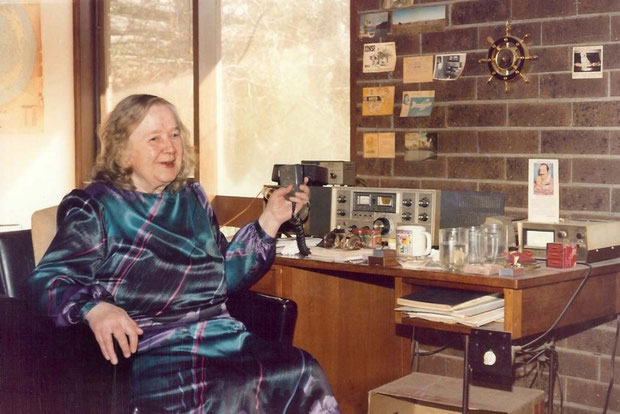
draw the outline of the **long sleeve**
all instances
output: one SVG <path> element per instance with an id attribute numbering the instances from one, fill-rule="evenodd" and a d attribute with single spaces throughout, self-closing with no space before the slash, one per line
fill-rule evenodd
<path id="1" fill-rule="evenodd" d="M 96 269 L 103 259 L 104 246 L 106 241 L 101 215 L 97 203 L 82 190 L 74 190 L 63 199 L 58 210 L 58 231 L 46 253 L 27 281 L 32 300 L 41 310 L 49 315 L 59 327 L 79 323 L 90 309 L 101 300 L 112 301 L 111 295 L 101 286 L 95 282 Z"/>
<path id="2" fill-rule="evenodd" d="M 232 293 L 249 287 L 267 272 L 275 259 L 276 240 L 265 233 L 257 221 L 250 222 L 241 228 L 235 235 L 230 243 L 220 231 L 218 222 L 214 212 L 201 187 L 197 187 L 200 199 L 209 217 L 211 225 L 211 230 L 215 238 L 220 251 L 225 259 L 225 272 L 228 292 Z"/>

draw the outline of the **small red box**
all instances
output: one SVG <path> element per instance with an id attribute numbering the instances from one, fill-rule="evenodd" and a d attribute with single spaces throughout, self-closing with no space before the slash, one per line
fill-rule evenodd
<path id="1" fill-rule="evenodd" d="M 546 252 L 547 256 L 547 266 L 557 268 L 571 268 L 576 265 L 577 257 L 577 245 L 573 243 L 547 243 L 547 248 Z"/>

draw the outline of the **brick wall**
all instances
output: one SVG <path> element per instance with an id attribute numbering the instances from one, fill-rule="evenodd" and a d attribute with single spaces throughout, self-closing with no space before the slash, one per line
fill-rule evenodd
<path id="1" fill-rule="evenodd" d="M 356 163 L 358 175 L 371 186 L 493 191 L 506 193 L 506 213 L 518 218 L 527 217 L 528 158 L 559 158 L 561 217 L 569 218 L 620 219 L 620 0 L 416 0 L 414 8 L 434 3 L 447 5 L 447 23 L 445 31 L 411 35 L 388 35 L 379 41 L 395 41 L 398 58 L 394 73 L 362 74 L 362 44 L 376 39 L 361 41 L 357 37 L 361 12 L 381 11 L 381 0 L 351 0 L 351 159 Z M 610 373 L 610 360 L 616 323 L 609 322 L 558 333 L 557 351 L 560 356 L 560 385 L 556 387 L 555 402 L 558 411 L 562 391 L 564 413 L 601 413 Z M 527 65 L 528 84 L 518 80 L 511 83 L 509 95 L 505 93 L 503 81 L 486 82 L 489 76 L 486 64 L 477 63 L 478 59 L 486 57 L 489 44 L 487 37 L 495 39 L 504 34 L 506 20 L 511 20 L 511 34 L 519 38 L 529 33 L 526 43 L 531 53 L 540 57 Z M 462 77 L 455 81 L 402 85 L 402 57 L 449 52 L 467 53 L 467 62 Z M 421 360 L 421 371 L 458 377 L 462 376 L 462 348 L 458 339 L 450 335 L 437 338 L 431 331 L 416 330 L 424 350 L 447 342 L 452 346 L 445 352 Z M 603 45 L 603 79 L 571 79 L 572 47 Z M 362 87 L 396 86 L 394 115 L 366 117 L 361 116 Z M 404 136 L 405 132 L 436 132 L 438 136 L 438 160 L 404 162 Z M 435 105 L 429 118 L 400 118 L 400 101 L 403 89 L 410 90 L 435 90 Z M 363 158 L 362 141 L 364 132 L 396 132 L 396 159 Z M 620 412 L 620 365 L 617 361 L 615 381 L 609 408 L 610 412 Z M 545 389 L 545 375 L 533 385 Z M 532 376 L 516 381 L 520 385 L 529 385 Z"/>
<path id="2" fill-rule="evenodd" d="M 434 3 L 447 5 L 447 26 L 445 31 L 410 35 L 390 34 L 379 40 L 396 42 L 398 60 L 395 71 L 375 74 L 362 73 L 362 44 L 376 39 L 360 41 L 357 37 L 360 14 L 372 11 L 381 11 L 381 0 L 353 0 L 351 23 L 351 85 L 351 159 L 355 161 L 359 176 L 372 186 L 497 191 L 506 193 L 506 213 L 518 218 L 527 217 L 527 158 L 559 158 L 561 216 L 567 218 L 620 218 L 620 0 L 511 0 L 446 1 L 416 0 L 414 8 Z M 511 82 L 509 95 L 504 92 L 504 83 L 498 80 L 487 82 L 489 75 L 486 63 L 477 63 L 478 59 L 486 57 L 489 45 L 487 37 L 495 39 L 504 34 L 506 20 L 511 21 L 512 35 L 519 38 L 529 34 L 526 42 L 531 54 L 539 56 L 537 60 L 528 62 L 526 73 L 529 83 L 518 80 Z M 437 81 L 421 84 L 402 84 L 402 57 L 450 52 L 467 53 L 467 61 L 462 77 L 455 81 Z M 602 45 L 604 69 L 602 79 L 571 79 L 572 47 Z M 396 86 L 394 115 L 361 117 L 362 87 L 379 86 Z M 404 132 L 438 132 L 438 159 L 419 162 L 404 162 Z M 403 118 L 399 116 L 402 90 L 435 90 L 435 103 L 431 116 L 423 118 Z M 396 159 L 363 158 L 362 141 L 364 132 L 392 132 L 396 132 Z"/>

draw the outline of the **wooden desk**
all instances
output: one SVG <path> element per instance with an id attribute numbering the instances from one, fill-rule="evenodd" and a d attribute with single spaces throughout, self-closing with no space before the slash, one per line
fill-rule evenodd
<path id="1" fill-rule="evenodd" d="M 554 322 L 582 280 L 588 267 L 582 265 L 570 270 L 552 269 L 543 267 L 523 276 L 513 277 L 487 276 L 430 271 L 416 271 L 407 269 L 321 262 L 308 259 L 296 259 L 279 257 L 269 273 L 254 286 L 256 290 L 291 298 L 297 302 L 299 314 L 294 339 L 294 345 L 309 351 L 322 365 L 333 387 L 343 413 L 357 414 L 366 412 L 368 391 L 380 385 L 410 373 L 410 332 L 405 324 L 466 333 L 470 328 L 457 325 L 450 325 L 411 319 L 404 320 L 393 311 L 396 298 L 421 286 L 442 286 L 489 292 L 503 292 L 505 297 L 505 319 L 503 330 L 510 332 L 514 341 L 543 332 Z M 558 327 L 570 325 L 612 316 L 620 312 L 618 289 L 620 285 L 620 260 L 595 263 L 589 279 Z"/>

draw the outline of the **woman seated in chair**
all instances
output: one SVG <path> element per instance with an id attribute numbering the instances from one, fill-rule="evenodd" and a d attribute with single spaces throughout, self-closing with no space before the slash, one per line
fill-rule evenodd
<path id="1" fill-rule="evenodd" d="M 281 224 L 308 202 L 309 188 L 305 185 L 288 200 L 284 197 L 293 187 L 277 189 L 272 195 L 259 219 L 241 228 L 229 244 L 220 231 L 214 212 L 202 187 L 187 180 L 195 158 L 190 154 L 187 129 L 182 125 L 175 107 L 164 99 L 149 95 L 132 95 L 121 101 L 110 114 L 100 133 L 102 151 L 97 160 L 93 183 L 83 190 L 73 190 L 63 199 L 58 211 L 58 231 L 49 249 L 28 280 L 34 300 L 60 327 L 87 321 L 94 334 L 104 358 L 114 364 L 119 361 L 113 346 L 116 340 L 126 359 L 135 353 L 132 365 L 132 400 L 140 412 L 227 413 L 338 413 L 339 409 L 325 375 L 316 361 L 305 351 L 265 340 L 252 334 L 228 313 L 226 305 L 227 294 L 249 287 L 269 269 L 275 257 L 275 237 Z"/>

